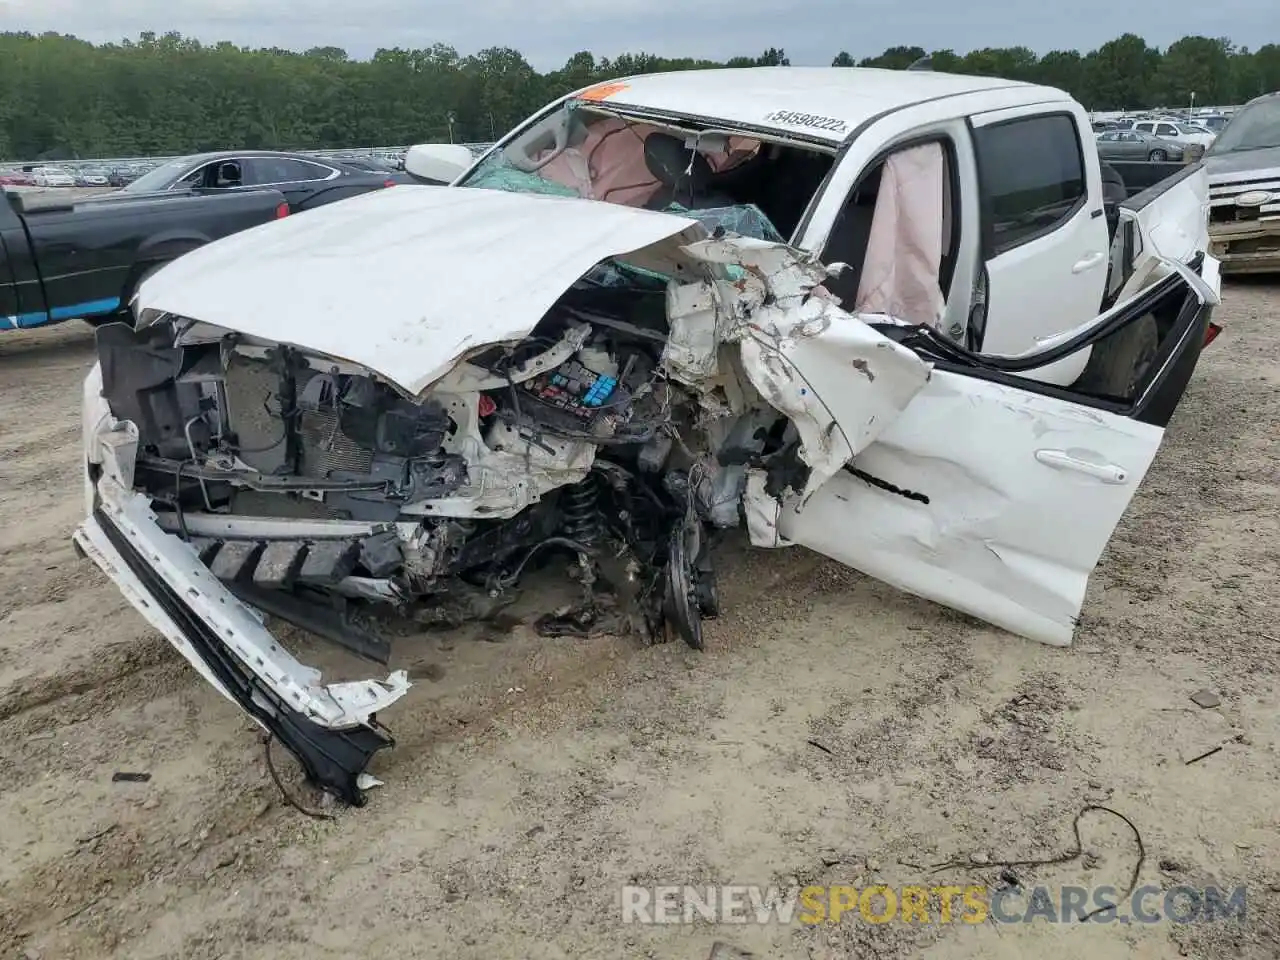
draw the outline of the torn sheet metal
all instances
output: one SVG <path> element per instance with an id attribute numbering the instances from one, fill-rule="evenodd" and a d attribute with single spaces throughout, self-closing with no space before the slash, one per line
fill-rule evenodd
<path id="1" fill-rule="evenodd" d="M 786 545 L 778 531 L 778 523 L 782 508 L 781 501 L 767 492 L 768 477 L 764 470 L 755 469 L 748 471 L 743 503 L 750 542 L 756 547 L 773 548 Z"/>
<path id="2" fill-rule="evenodd" d="M 929 378 L 931 366 L 911 351 L 887 339 L 819 293 L 830 271 L 811 256 L 786 246 L 743 238 L 704 241 L 684 248 L 692 257 L 742 270 L 738 279 L 707 282 L 715 287 L 721 307 L 721 339 L 739 341 L 743 370 L 768 404 L 787 415 L 801 435 L 801 458 L 812 468 L 803 496 L 809 496 L 869 444 L 899 415 Z"/>

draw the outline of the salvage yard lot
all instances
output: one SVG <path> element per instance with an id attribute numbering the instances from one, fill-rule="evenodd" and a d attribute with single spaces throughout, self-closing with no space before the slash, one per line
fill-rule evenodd
<path id="1" fill-rule="evenodd" d="M 280 800 L 252 727 L 153 633 L 91 564 L 76 559 L 68 535 L 83 511 L 78 460 L 80 381 L 92 357 L 92 333 L 77 324 L 0 339 L 0 823 L 0 956 L 174 958 L 477 957 L 705 958 L 718 938 L 767 958 L 923 957 L 1277 957 L 1280 944 L 1280 285 L 1229 284 L 1217 317 L 1228 329 L 1204 357 L 1162 451 L 1096 573 L 1073 649 L 1039 647 L 887 588 L 804 551 L 749 551 L 737 540 L 720 549 L 723 618 L 709 625 L 706 654 L 610 638 L 542 640 L 525 627 L 399 638 L 395 665 L 409 668 L 417 686 L 386 718 L 399 743 L 371 768 L 385 781 L 363 810 L 336 810 L 337 821 L 309 820 Z M 617 902 L 622 884 L 995 884 L 999 867 L 974 865 L 929 876 L 913 866 L 952 859 L 1025 860 L 1071 849 L 1071 819 L 1088 802 L 1107 804 L 1135 821 L 1147 849 L 1140 884 L 1249 886 L 1246 924 L 1079 927 L 869 925 L 852 918 L 835 927 L 622 926 Z M 1125 886 L 1137 852 L 1118 821 L 1084 820 L 1085 861 L 1018 872 L 1024 883 Z M 1199 709 L 1189 697 L 1205 687 L 1222 697 L 1218 708 Z M 111 782 L 117 770 L 151 774 L 146 783 Z M 339 670 L 353 666 L 328 651 L 307 654 Z"/>

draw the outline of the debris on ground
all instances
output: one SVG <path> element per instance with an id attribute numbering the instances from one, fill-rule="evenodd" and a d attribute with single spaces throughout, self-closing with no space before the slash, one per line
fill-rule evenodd
<path id="1" fill-rule="evenodd" d="M 1221 704 L 1221 696 L 1214 691 L 1208 688 L 1202 688 L 1190 696 L 1191 701 L 1203 709 L 1209 709 L 1217 707 Z"/>

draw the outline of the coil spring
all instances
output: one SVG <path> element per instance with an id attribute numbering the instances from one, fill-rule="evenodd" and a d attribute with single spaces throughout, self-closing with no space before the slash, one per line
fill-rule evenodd
<path id="1" fill-rule="evenodd" d="M 583 480 L 566 488 L 563 525 L 564 535 L 585 545 L 594 545 L 602 539 L 604 534 L 603 520 L 598 507 L 598 495 L 594 475 L 589 475 Z"/>

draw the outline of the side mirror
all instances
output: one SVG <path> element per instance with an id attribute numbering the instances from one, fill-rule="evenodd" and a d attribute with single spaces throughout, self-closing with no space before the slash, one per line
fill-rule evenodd
<path id="1" fill-rule="evenodd" d="M 432 183 L 441 184 L 450 184 L 471 167 L 475 159 L 470 149 L 458 144 L 445 144 L 435 143 L 414 145 L 409 148 L 404 160 L 404 170 L 415 178 Z"/>

